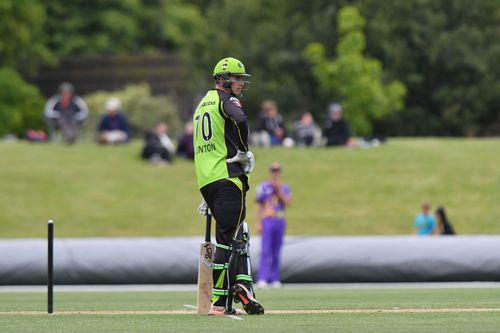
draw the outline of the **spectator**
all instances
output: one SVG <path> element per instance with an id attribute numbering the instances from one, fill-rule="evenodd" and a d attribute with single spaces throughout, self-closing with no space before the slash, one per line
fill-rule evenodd
<path id="1" fill-rule="evenodd" d="M 145 136 L 145 143 L 141 155 L 143 159 L 147 160 L 151 163 L 155 165 L 166 165 L 172 162 L 175 151 L 175 147 L 173 143 L 168 136 L 168 127 L 166 123 L 160 122 L 155 125 L 152 131 L 148 131 Z"/>
<path id="2" fill-rule="evenodd" d="M 417 234 L 423 236 L 427 235 L 431 235 L 435 233 L 436 225 L 435 218 L 431 215 L 429 213 L 431 207 L 429 203 L 423 202 L 421 206 L 421 213 L 417 215 L 414 222 Z"/>
<path id="3" fill-rule="evenodd" d="M 107 114 L 103 115 L 98 126 L 98 142 L 102 144 L 120 144 L 127 143 L 130 139 L 130 131 L 127 117 L 121 112 L 121 101 L 117 98 L 110 98 L 105 104 Z"/>
<path id="4" fill-rule="evenodd" d="M 184 128 L 184 132 L 182 136 L 179 141 L 177 149 L 177 155 L 183 157 L 191 159 L 194 159 L 193 133 L 193 123 L 190 121 L 185 124 Z"/>
<path id="5" fill-rule="evenodd" d="M 285 208 L 291 203 L 291 191 L 289 186 L 281 181 L 281 168 L 280 164 L 275 162 L 270 165 L 270 180 L 262 183 L 258 186 L 256 199 L 258 206 L 257 218 L 259 223 L 258 228 L 262 236 L 260 266 L 257 286 L 262 287 L 266 287 L 270 282 L 273 287 L 281 287 L 280 276 L 280 257 L 283 239 L 286 227 L 285 214 Z"/>
<path id="6" fill-rule="evenodd" d="M 267 147 L 275 145 L 281 145 L 283 140 L 285 136 L 285 131 L 283 125 L 283 120 L 281 116 L 278 112 L 278 107 L 276 102 L 272 100 L 265 100 L 261 105 L 261 113 L 260 117 L 259 124 L 257 131 L 253 136 L 253 143 L 256 145 Z"/>
<path id="7" fill-rule="evenodd" d="M 41 130 L 27 129 L 26 132 L 25 136 L 28 141 L 31 142 L 46 142 L 48 138 L 46 133 L 45 132 Z"/>
<path id="8" fill-rule="evenodd" d="M 48 125 L 50 141 L 54 141 L 55 137 L 55 132 L 58 128 L 62 133 L 63 141 L 68 144 L 72 144 L 76 142 L 76 140 L 89 113 L 87 106 L 83 99 L 76 95 L 75 94 L 73 85 L 69 83 L 62 83 L 59 88 L 59 93 L 51 97 L 46 103 L 44 113 L 45 119 Z"/>
<path id="9" fill-rule="evenodd" d="M 323 136 L 326 140 L 326 146 L 346 146 L 351 144 L 351 134 L 350 127 L 346 120 L 344 120 L 341 106 L 335 103 L 330 105 L 328 109 L 329 113 L 329 117 L 325 123 L 323 130 Z"/>
<path id="10" fill-rule="evenodd" d="M 293 137 L 297 146 L 305 146 L 309 147 L 311 146 L 315 147 L 320 145 L 321 139 L 321 130 L 318 125 L 314 122 L 314 118 L 310 112 L 304 112 L 299 121 L 295 124 Z"/>
<path id="11" fill-rule="evenodd" d="M 442 235 L 453 235 L 456 233 L 455 232 L 447 217 L 444 207 L 439 207 L 435 212 L 437 224 L 436 233 Z"/>

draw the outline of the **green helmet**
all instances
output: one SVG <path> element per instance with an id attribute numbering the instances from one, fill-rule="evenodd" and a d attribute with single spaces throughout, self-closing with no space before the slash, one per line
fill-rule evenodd
<path id="1" fill-rule="evenodd" d="M 227 57 L 219 61 L 216 65 L 213 72 L 213 76 L 216 77 L 224 75 L 234 75 L 248 77 L 252 75 L 245 73 L 245 67 L 242 62 L 237 59 L 231 57 Z"/>

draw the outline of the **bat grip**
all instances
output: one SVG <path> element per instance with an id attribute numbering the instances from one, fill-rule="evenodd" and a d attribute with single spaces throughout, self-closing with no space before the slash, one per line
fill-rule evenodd
<path id="1" fill-rule="evenodd" d="M 205 238 L 205 242 L 210 242 L 211 240 L 211 225 L 212 215 L 208 213 L 207 212 L 206 219 L 206 225 Z"/>

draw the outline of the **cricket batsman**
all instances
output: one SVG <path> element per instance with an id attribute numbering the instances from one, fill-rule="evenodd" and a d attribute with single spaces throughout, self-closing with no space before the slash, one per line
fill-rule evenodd
<path id="1" fill-rule="evenodd" d="M 228 57 L 221 60 L 216 64 L 213 73 L 215 88 L 208 91 L 197 107 L 193 117 L 194 132 L 193 139 L 195 154 L 195 168 L 198 186 L 204 199 L 198 210 L 202 215 L 206 215 L 209 208 L 216 221 L 216 249 L 213 267 L 213 278 L 214 284 L 209 315 L 227 315 L 242 314 L 241 310 L 237 310 L 232 307 L 232 300 L 243 305 L 244 310 L 251 315 L 264 314 L 264 308 L 255 298 L 252 281 L 249 252 L 249 234 L 248 227 L 244 220 L 246 212 L 246 193 L 249 188 L 247 175 L 253 170 L 255 161 L 253 153 L 249 151 L 248 142 L 249 129 L 246 115 L 243 111 L 241 102 L 237 97 L 241 96 L 244 89 L 250 82 L 245 80 L 251 76 L 246 73 L 244 64 L 235 58 Z"/>

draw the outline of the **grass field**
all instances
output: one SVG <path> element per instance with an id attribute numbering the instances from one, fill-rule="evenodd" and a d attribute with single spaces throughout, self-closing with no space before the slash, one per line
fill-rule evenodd
<path id="1" fill-rule="evenodd" d="M 288 212 L 288 235 L 306 234 L 310 235 L 405 234 L 413 233 L 412 222 L 422 200 L 428 200 L 435 205 L 445 205 L 458 234 L 489 234 L 500 233 L 500 168 L 499 139 L 391 139 L 386 145 L 373 149 L 255 149 L 257 164 L 251 180 L 252 188 L 249 194 L 247 220 L 252 227 L 255 223 L 255 208 L 252 199 L 255 195 L 255 185 L 267 177 L 267 167 L 271 161 L 277 160 L 284 164 L 284 179 L 291 184 L 294 201 Z M 58 144 L 50 145 L 0 142 L 0 238 L 45 236 L 45 223 L 50 217 L 56 220 L 58 237 L 113 236 L 160 236 L 199 235 L 202 230 L 202 218 L 198 216 L 196 210 L 201 198 L 196 189 L 192 162 L 181 160 L 166 168 L 151 167 L 138 159 L 141 144 L 137 142 L 125 147 L 102 147 L 87 143 L 69 147 Z"/>
<path id="2" fill-rule="evenodd" d="M 268 290 L 258 291 L 258 296 L 268 312 L 265 316 L 242 316 L 243 321 L 224 317 L 207 317 L 195 315 L 192 310 L 184 306 L 195 304 L 195 292 L 190 292 L 76 292 L 55 293 L 55 315 L 44 314 L 46 307 L 46 296 L 42 293 L 0 293 L 0 332 L 35 332 L 39 333 L 74 332 L 251 332 L 296 333 L 300 332 L 371 332 L 375 333 L 398 332 L 498 332 L 500 325 L 500 288 L 428 289 L 338 289 L 324 288 L 305 289 L 286 288 L 278 290 Z"/>

